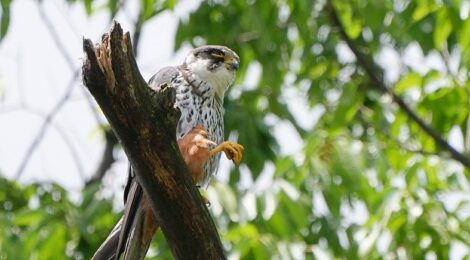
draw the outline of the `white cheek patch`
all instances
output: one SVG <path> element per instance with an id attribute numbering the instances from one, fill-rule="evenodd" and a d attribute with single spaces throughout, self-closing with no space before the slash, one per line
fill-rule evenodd
<path id="1" fill-rule="evenodd" d="M 189 70 L 196 76 L 201 80 L 209 83 L 214 89 L 216 95 L 222 100 L 226 89 L 227 89 L 232 82 L 234 78 L 234 73 L 230 71 L 222 64 L 219 68 L 214 71 L 210 71 L 207 69 L 210 64 L 210 61 L 206 59 L 197 59 L 193 56 L 188 58 L 186 62 Z"/>
<path id="2" fill-rule="evenodd" d="M 211 77 L 213 73 L 206 69 L 209 65 L 209 61 L 205 59 L 193 59 L 188 63 L 188 69 L 192 72 L 200 77 L 200 79 L 204 80 Z"/>
<path id="3" fill-rule="evenodd" d="M 226 88 L 230 85 L 234 77 L 233 73 L 229 72 L 224 66 L 221 66 L 216 72 L 211 74 L 213 74 L 213 80 L 216 81 L 215 84 L 223 87 Z"/>

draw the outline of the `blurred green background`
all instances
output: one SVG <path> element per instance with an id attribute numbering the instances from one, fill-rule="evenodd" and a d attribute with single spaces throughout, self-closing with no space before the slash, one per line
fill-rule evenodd
<path id="1" fill-rule="evenodd" d="M 137 47 L 166 29 L 145 27 L 160 16 L 176 16 L 177 26 L 174 36 L 174 51 L 207 43 L 227 45 L 240 55 L 241 65 L 236 81 L 225 101 L 226 138 L 237 138 L 245 147 L 244 160 L 239 168 L 230 168 L 230 175 L 212 181 L 206 193 L 213 206 L 209 208 L 216 223 L 229 259 L 242 259 L 461 259 L 469 256 L 470 234 L 469 180 L 470 122 L 469 114 L 470 16 L 470 1 L 405 0 L 387 1 L 358 0 L 344 1 L 261 1 L 257 0 L 209 1 L 187 8 L 190 2 L 144 0 L 128 3 L 115 0 L 68 0 L 61 4 L 70 6 L 70 11 L 85 10 L 88 19 L 105 15 L 108 23 L 115 17 L 132 15 L 131 34 Z M 13 177 L 13 173 L 3 172 L 0 181 L 0 259 L 89 259 L 122 214 L 121 196 L 102 196 L 109 187 L 101 182 L 103 175 L 95 175 L 84 181 L 81 189 L 72 193 L 52 180 L 22 182 Z M 8 23 L 16 13 L 9 12 L 18 0 L 1 0 L 0 36 L 5 41 L 15 28 Z M 148 254 L 149 259 L 172 259 L 165 240 L 159 231 Z M 120 150 L 104 122 L 98 129 L 102 146 Z M 8 85 L 0 84 L 0 103 L 8 94 Z M 81 57 L 73 57 L 72 63 L 79 69 Z M 145 49 L 139 49 L 138 56 L 146 56 Z M 102 173 L 112 167 L 112 159 Z M 38 1 L 37 9 L 46 3 Z"/>

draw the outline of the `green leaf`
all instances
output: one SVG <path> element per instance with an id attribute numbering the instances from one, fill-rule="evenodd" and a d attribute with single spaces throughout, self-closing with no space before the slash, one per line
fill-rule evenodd
<path id="1" fill-rule="evenodd" d="M 340 17 L 341 17 L 342 23 L 345 28 L 346 33 L 347 33 L 350 38 L 355 39 L 359 37 L 362 31 L 362 22 L 359 17 L 355 17 L 354 11 L 352 7 L 348 2 L 338 1 L 334 1 L 336 7 Z"/>
<path id="2" fill-rule="evenodd" d="M 457 35 L 459 44 L 460 44 L 461 48 L 466 49 L 468 49 L 470 44 L 470 18 L 467 18 L 462 24 L 461 28 L 457 31 Z"/>
<path id="3" fill-rule="evenodd" d="M 295 201 L 289 200 L 286 199 L 285 201 L 281 201 L 288 210 L 289 214 L 289 218 L 291 219 L 291 223 L 295 224 L 296 225 L 291 225 L 296 227 L 296 229 L 300 229 L 307 226 L 308 224 L 307 217 L 312 213 L 307 210 L 309 209 L 304 207 L 305 203 L 300 203 L 299 201 Z"/>
<path id="4" fill-rule="evenodd" d="M 149 19 L 153 16 L 155 5 L 155 0 L 141 0 L 141 7 L 142 20 L 145 21 Z"/>
<path id="5" fill-rule="evenodd" d="M 4 38 L 8 30 L 10 21 L 10 5 L 11 1 L 9 0 L 0 0 L 1 9 L 0 18 L 0 41 Z"/>
<path id="6" fill-rule="evenodd" d="M 350 123 L 350 122 L 354 117 L 361 106 L 364 98 L 363 93 L 357 91 L 357 88 L 351 84 L 348 84 L 344 86 L 342 94 L 330 125 L 331 130 L 337 129 L 346 125 Z"/>
<path id="7" fill-rule="evenodd" d="M 452 31 L 452 25 L 447 9 L 443 8 L 437 12 L 437 14 L 436 21 L 433 34 L 433 39 L 434 45 L 436 49 L 441 50 L 445 42 L 446 42 Z"/>
<path id="8" fill-rule="evenodd" d="M 117 0 L 109 0 L 107 4 L 108 5 L 108 9 L 109 9 L 111 13 L 111 17 L 115 17 L 119 9 L 119 1 Z"/>
<path id="9" fill-rule="evenodd" d="M 310 76 L 312 80 L 315 80 L 323 76 L 327 71 L 328 67 L 327 68 L 328 64 L 325 62 L 320 62 L 316 64 L 310 69 Z"/>
<path id="10" fill-rule="evenodd" d="M 15 225 L 28 227 L 32 225 L 37 225 L 44 217 L 45 212 L 39 210 L 35 211 L 27 210 L 22 211 L 24 212 L 19 212 L 15 214 L 14 223 Z"/>
<path id="11" fill-rule="evenodd" d="M 290 226 L 288 221 L 287 220 L 285 209 L 283 208 L 278 207 L 276 211 L 268 222 L 271 230 L 276 234 L 279 236 L 284 237 L 289 235 L 293 230 L 289 228 Z"/>
<path id="12" fill-rule="evenodd" d="M 93 5 L 93 0 L 83 0 L 84 6 L 87 14 L 90 15 L 93 13 L 93 8 L 92 3 Z"/>
<path id="13" fill-rule="evenodd" d="M 53 225 L 51 233 L 40 246 L 38 255 L 40 259 L 61 259 L 65 258 L 65 254 L 67 239 L 67 232 L 64 226 L 59 223 L 55 223 L 55 225 Z"/>
<path id="14" fill-rule="evenodd" d="M 169 10 L 173 10 L 177 3 L 177 1 L 175 0 L 166 0 L 166 8 L 171 9 Z"/>
<path id="15" fill-rule="evenodd" d="M 407 90 L 414 87 L 421 87 L 423 82 L 422 78 L 418 73 L 414 72 L 412 72 L 401 78 L 397 84 L 395 86 L 395 92 L 400 95 L 404 93 Z"/>
<path id="16" fill-rule="evenodd" d="M 468 104 L 468 95 L 461 87 L 448 87 L 446 88 L 442 88 L 426 96 L 420 104 L 420 107 L 428 111 L 428 115 L 432 115 L 432 126 L 441 133 L 445 134 L 455 125 L 459 125 L 465 121 L 469 111 Z M 437 108 L 446 108 L 444 109 L 435 109 Z"/>
<path id="17" fill-rule="evenodd" d="M 413 21 L 416 22 L 420 21 L 421 20 L 428 15 L 436 10 L 438 6 L 436 5 L 434 1 L 430 0 L 419 0 L 418 3 L 417 7 L 414 10 L 412 16 Z"/>
<path id="18" fill-rule="evenodd" d="M 231 218 L 236 218 L 237 210 L 236 206 L 237 204 L 237 200 L 235 195 L 231 188 L 226 185 L 219 183 L 214 183 L 213 187 L 216 189 L 217 194 L 219 194 L 219 199 L 224 209 L 228 214 Z"/>

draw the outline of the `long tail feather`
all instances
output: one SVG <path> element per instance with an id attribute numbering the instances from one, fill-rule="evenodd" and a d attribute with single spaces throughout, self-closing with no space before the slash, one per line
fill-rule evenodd
<path id="1" fill-rule="evenodd" d="M 141 206 L 137 211 L 134 220 L 127 242 L 124 257 L 125 260 L 137 260 L 144 259 L 148 250 L 153 237 L 155 233 L 159 226 L 155 218 L 152 210 L 148 204 L 148 201 L 145 194 L 141 204 Z"/>
<path id="2" fill-rule="evenodd" d="M 109 235 L 96 252 L 92 258 L 92 260 L 111 260 L 115 258 L 116 256 L 116 248 L 118 247 L 119 239 L 121 231 L 123 219 L 123 216 L 115 226 Z"/>

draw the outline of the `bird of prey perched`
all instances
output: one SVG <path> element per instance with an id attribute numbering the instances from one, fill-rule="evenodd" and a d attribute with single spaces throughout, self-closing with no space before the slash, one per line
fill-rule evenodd
<path id="1" fill-rule="evenodd" d="M 207 185 L 218 166 L 221 151 L 236 164 L 240 162 L 244 146 L 235 143 L 224 141 L 223 101 L 225 92 L 232 83 L 239 65 L 239 58 L 237 54 L 226 46 L 208 45 L 199 47 L 191 51 L 182 65 L 175 67 L 166 67 L 157 72 L 149 81 L 149 86 L 155 90 L 159 90 L 164 86 L 174 87 L 176 91 L 176 100 L 175 105 L 181 110 L 181 116 L 178 122 L 176 136 L 180 150 L 194 180 L 198 185 L 203 186 Z M 147 198 L 134 175 L 130 166 L 129 177 L 124 196 L 125 206 L 124 215 L 94 255 L 92 259 L 118 259 L 124 251 L 124 259 L 143 259 L 147 251 L 153 236 L 158 227 L 156 220 Z"/>

